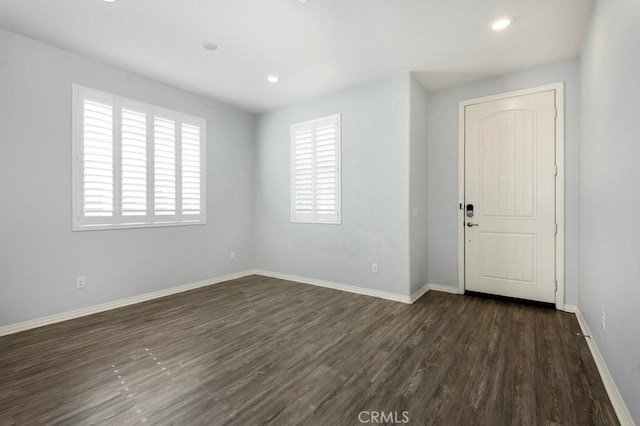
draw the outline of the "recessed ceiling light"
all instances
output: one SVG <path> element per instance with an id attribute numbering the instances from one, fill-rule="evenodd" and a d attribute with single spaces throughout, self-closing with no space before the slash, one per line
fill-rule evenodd
<path id="1" fill-rule="evenodd" d="M 202 43 L 202 47 L 206 50 L 213 51 L 218 49 L 218 45 L 216 43 L 209 41 L 205 41 Z"/>
<path id="2" fill-rule="evenodd" d="M 103 0 L 104 2 L 111 3 L 117 2 L 119 0 Z"/>
<path id="3" fill-rule="evenodd" d="M 271 83 L 278 83 L 280 79 L 279 76 L 275 75 L 276 74 L 272 74 L 266 76 L 267 81 Z"/>
<path id="4" fill-rule="evenodd" d="M 512 19 L 508 17 L 501 17 L 492 21 L 490 25 L 491 29 L 495 31 L 499 31 L 504 29 L 508 27 L 511 23 Z"/>
<path id="5" fill-rule="evenodd" d="M 299 0 L 300 3 L 306 3 L 309 1 L 307 0 Z"/>

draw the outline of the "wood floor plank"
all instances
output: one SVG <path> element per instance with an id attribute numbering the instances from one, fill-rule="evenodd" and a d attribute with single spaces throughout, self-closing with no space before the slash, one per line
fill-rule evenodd
<path id="1" fill-rule="evenodd" d="M 41 424 L 155 424 L 159 425 L 222 424 L 327 425 L 360 424 L 361 413 L 385 412 L 385 419 L 403 420 L 403 411 L 414 425 L 458 425 L 619 424 L 584 339 L 576 334 L 580 331 L 574 315 L 548 309 L 498 300 L 429 292 L 413 305 L 409 305 L 276 279 L 253 276 L 0 338 L 0 424 L 36 425 Z"/>

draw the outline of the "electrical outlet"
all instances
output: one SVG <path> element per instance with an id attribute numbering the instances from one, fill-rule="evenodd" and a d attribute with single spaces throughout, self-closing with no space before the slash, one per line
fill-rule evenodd
<path id="1" fill-rule="evenodd" d="M 371 272 L 375 274 L 379 273 L 378 272 L 378 264 L 376 263 L 372 263 L 372 265 Z"/>
<path id="2" fill-rule="evenodd" d="M 604 311 L 601 311 L 601 325 L 603 332 L 606 328 L 606 316 Z"/>
<path id="3" fill-rule="evenodd" d="M 84 276 L 81 276 L 76 278 L 76 288 L 79 289 L 84 289 L 86 285 L 86 280 Z"/>
<path id="4" fill-rule="evenodd" d="M 231 251 L 233 252 L 230 252 L 230 261 L 234 261 L 236 260 L 236 256 L 235 252 Z"/>

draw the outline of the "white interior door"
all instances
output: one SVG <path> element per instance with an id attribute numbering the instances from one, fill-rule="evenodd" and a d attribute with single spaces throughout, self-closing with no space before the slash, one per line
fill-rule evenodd
<path id="1" fill-rule="evenodd" d="M 557 172 L 555 156 L 555 129 L 556 121 L 555 90 L 542 92 L 465 106 L 464 175 L 464 221 L 465 289 L 467 290 L 545 302 L 554 302 L 556 289 L 555 272 L 555 239 L 557 231 L 555 212 L 555 181 Z"/>

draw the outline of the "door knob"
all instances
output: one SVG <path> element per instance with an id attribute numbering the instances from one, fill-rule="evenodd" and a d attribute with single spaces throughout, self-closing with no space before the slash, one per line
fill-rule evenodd
<path id="1" fill-rule="evenodd" d="M 476 223 L 473 223 L 469 222 L 466 224 L 468 228 L 469 227 L 480 226 Z"/>

